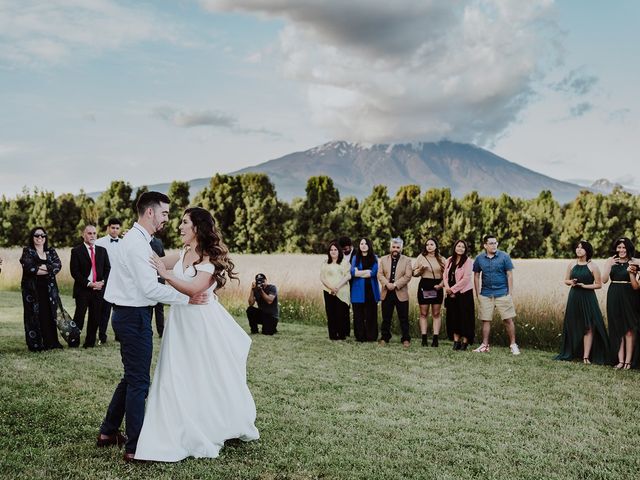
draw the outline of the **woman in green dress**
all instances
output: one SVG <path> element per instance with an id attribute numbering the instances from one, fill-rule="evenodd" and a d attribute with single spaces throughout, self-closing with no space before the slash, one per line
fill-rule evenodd
<path id="1" fill-rule="evenodd" d="M 582 240 L 576 246 L 575 251 L 577 259 L 568 265 L 564 281 L 570 288 L 563 325 L 563 338 L 561 350 L 555 359 L 568 361 L 581 358 L 584 363 L 608 364 L 610 362 L 609 343 L 602 315 L 595 292 L 602 287 L 600 270 L 591 260 L 593 253 L 593 248 L 589 242 Z"/>
<path id="2" fill-rule="evenodd" d="M 631 284 L 631 278 L 633 274 L 629 272 L 629 263 L 635 252 L 634 246 L 627 237 L 617 239 L 614 243 L 615 254 L 606 261 L 601 280 L 606 283 L 611 279 L 611 284 L 607 293 L 607 315 L 610 337 L 610 347 L 613 354 L 617 354 L 617 362 L 614 368 L 619 369 L 627 369 L 632 368 L 634 361 L 633 355 L 636 335 L 640 324 L 640 299 Z"/>

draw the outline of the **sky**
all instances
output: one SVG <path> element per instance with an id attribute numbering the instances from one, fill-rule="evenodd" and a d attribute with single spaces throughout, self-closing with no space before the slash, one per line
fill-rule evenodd
<path id="1" fill-rule="evenodd" d="M 112 180 L 126 180 L 135 186 L 205 177 L 233 171 L 337 139 L 368 144 L 448 140 L 472 143 L 526 167 L 558 179 L 590 183 L 602 177 L 640 191 L 640 170 L 636 163 L 640 146 L 640 97 L 635 90 L 640 81 L 639 1 L 631 0 L 604 1 L 594 0 L 471 0 L 467 1 L 405 0 L 165 0 L 129 2 L 112 0 L 0 0 L 0 194 L 12 197 L 27 186 L 61 193 L 104 190 Z"/>

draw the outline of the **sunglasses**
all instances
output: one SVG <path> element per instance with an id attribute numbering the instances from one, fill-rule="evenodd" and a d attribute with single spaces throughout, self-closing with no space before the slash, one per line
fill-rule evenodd
<path id="1" fill-rule="evenodd" d="M 45 234 L 34 234 L 33 237 L 36 238 L 45 238 L 48 236 Z"/>

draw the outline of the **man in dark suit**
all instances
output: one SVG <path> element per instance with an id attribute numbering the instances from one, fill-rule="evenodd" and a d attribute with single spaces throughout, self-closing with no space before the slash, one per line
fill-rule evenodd
<path id="1" fill-rule="evenodd" d="M 83 329 L 85 315 L 88 309 L 88 320 L 84 348 L 94 347 L 96 342 L 96 336 L 102 313 L 102 307 L 104 287 L 110 271 L 110 264 L 106 248 L 95 245 L 97 234 L 96 227 L 92 225 L 87 225 L 82 232 L 83 243 L 73 248 L 71 252 L 70 267 L 71 274 L 74 279 L 73 295 L 76 305 L 74 316 L 74 321 L 81 330 Z"/>
<path id="2" fill-rule="evenodd" d="M 156 329 L 159 337 L 162 338 L 164 329 L 164 303 L 158 302 L 155 306 L 149 307 L 152 309 L 152 313 L 155 312 L 155 319 Z M 164 257 L 165 253 L 162 241 L 156 236 L 152 236 L 150 243 L 152 250 L 160 257 Z M 165 284 L 165 280 L 158 275 L 158 282 L 164 284 Z"/>

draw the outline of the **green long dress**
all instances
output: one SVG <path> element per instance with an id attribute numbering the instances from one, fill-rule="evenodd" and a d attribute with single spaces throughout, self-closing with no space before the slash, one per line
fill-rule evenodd
<path id="1" fill-rule="evenodd" d="M 612 282 L 609 287 L 607 295 L 607 317 L 610 336 L 610 347 L 613 358 L 613 362 L 617 363 L 617 354 L 622 340 L 626 333 L 631 329 L 636 335 L 640 326 L 640 298 L 637 292 L 633 289 L 629 280 L 629 273 L 627 272 L 628 262 L 619 264 L 613 264 L 611 269 L 610 278 Z M 632 363 L 632 367 L 636 367 L 638 362 L 637 348 Z M 625 283 L 614 283 L 619 281 Z"/>
<path id="2" fill-rule="evenodd" d="M 569 292 L 563 326 L 563 338 L 560 352 L 554 359 L 569 361 L 575 359 L 582 360 L 584 356 L 583 337 L 589 328 L 593 333 L 593 340 L 590 355 L 591 362 L 597 364 L 609 364 L 611 360 L 609 349 L 609 342 L 601 310 L 594 290 L 577 287 L 572 287 Z M 589 285 L 594 283 L 594 276 L 587 265 L 576 264 L 571 271 L 570 278 L 576 278 L 577 282 Z"/>

